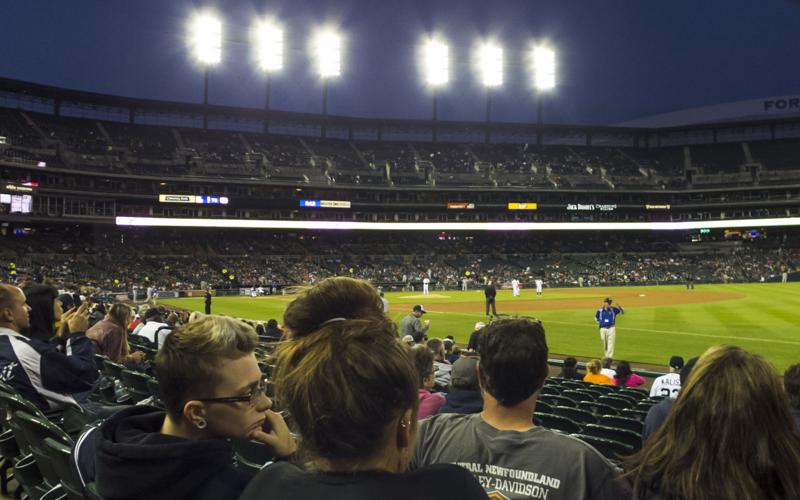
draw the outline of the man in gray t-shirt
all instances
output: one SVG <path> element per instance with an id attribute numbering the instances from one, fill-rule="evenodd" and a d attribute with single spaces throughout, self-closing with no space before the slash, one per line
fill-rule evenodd
<path id="1" fill-rule="evenodd" d="M 420 317 L 427 312 L 422 305 L 415 305 L 412 310 L 412 312 L 402 319 L 399 326 L 399 334 L 401 338 L 407 335 L 411 335 L 416 343 L 422 342 L 429 327 L 429 321 L 427 320 L 423 322 Z"/>
<path id="2" fill-rule="evenodd" d="M 411 462 L 412 469 L 435 463 L 458 464 L 474 473 L 490 497 L 514 499 L 580 500 L 584 499 L 615 500 L 629 498 L 629 489 L 617 479 L 617 470 L 598 452 L 585 442 L 533 425 L 532 418 L 537 397 L 547 375 L 547 348 L 541 324 L 527 319 L 503 319 L 492 323 L 485 328 L 479 342 L 480 359 L 477 370 L 484 401 L 483 412 L 471 415 L 441 414 L 419 422 L 415 449 Z"/>

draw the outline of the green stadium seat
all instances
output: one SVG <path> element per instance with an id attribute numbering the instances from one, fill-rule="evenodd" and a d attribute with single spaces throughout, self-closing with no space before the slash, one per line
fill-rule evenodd
<path id="1" fill-rule="evenodd" d="M 163 409 L 164 406 L 160 389 L 160 385 L 157 379 L 150 377 L 147 381 L 147 385 L 150 395 L 154 397 L 152 405 Z"/>
<path id="2" fill-rule="evenodd" d="M 632 447 L 635 452 L 642 447 L 641 434 L 626 429 L 622 429 L 596 424 L 586 424 L 583 428 L 583 433 L 589 435 L 607 439 L 613 439 L 624 443 Z"/>
<path id="3" fill-rule="evenodd" d="M 124 365 L 114 362 L 109 359 L 104 361 L 103 366 L 104 371 L 107 376 L 114 380 L 122 380 L 122 373 L 125 369 Z"/>
<path id="4" fill-rule="evenodd" d="M 86 493 L 79 480 L 75 477 L 75 473 L 72 468 L 71 459 L 71 447 L 60 441 L 48 437 L 44 439 L 44 447 L 48 452 L 52 467 L 57 475 L 68 500 L 82 500 L 86 499 Z"/>
<path id="5" fill-rule="evenodd" d="M 553 414 L 554 412 L 554 407 L 551 405 L 540 400 L 537 400 L 535 408 L 535 411 L 538 412 Z"/>
<path id="6" fill-rule="evenodd" d="M 587 393 L 583 391 L 569 390 L 564 390 L 561 394 L 562 397 L 565 397 L 570 399 L 577 403 L 584 401 L 593 401 L 596 399 L 591 393 Z"/>
<path id="7" fill-rule="evenodd" d="M 573 433 L 581 432 L 581 426 L 577 423 L 566 417 L 550 414 L 535 412 L 533 416 L 541 422 L 541 426 L 549 429 L 556 430 L 570 434 Z"/>
<path id="8" fill-rule="evenodd" d="M 607 386 L 600 385 L 591 385 L 581 391 L 586 392 L 593 394 L 596 398 L 603 396 L 608 395 L 613 391 L 605 388 Z"/>
<path id="9" fill-rule="evenodd" d="M 59 478 L 52 466 L 48 451 L 44 446 L 44 439 L 49 437 L 63 443 L 67 446 L 72 446 L 72 439 L 61 429 L 53 423 L 46 419 L 23 411 L 15 411 L 11 420 L 19 427 L 28 443 L 30 452 L 34 457 L 42 476 L 49 487 L 59 484 Z"/>
<path id="10" fill-rule="evenodd" d="M 13 477 L 9 473 L 15 461 L 20 457 L 21 453 L 18 445 L 12 430 L 10 428 L 0 433 L 0 457 L 4 460 L 0 466 L 0 491 L 3 495 L 8 496 L 8 486 L 9 480 Z"/>
<path id="11" fill-rule="evenodd" d="M 589 411 L 596 416 L 611 415 L 619 415 L 620 411 L 616 408 L 612 406 L 603 403 L 597 402 L 581 402 L 578 407 L 587 411 Z"/>
<path id="12" fill-rule="evenodd" d="M 634 450 L 633 447 L 617 440 L 611 439 L 585 434 L 580 434 L 576 433 L 571 435 L 591 445 L 604 456 L 612 461 L 619 462 L 623 456 L 632 454 Z"/>
<path id="13" fill-rule="evenodd" d="M 553 385 L 544 385 L 540 391 L 540 395 L 556 395 L 556 396 L 560 395 L 561 391 Z"/>
<path id="14" fill-rule="evenodd" d="M 561 384 L 562 387 L 567 388 L 574 390 L 580 390 L 584 389 L 591 384 L 581 381 L 576 380 L 567 380 Z"/>
<path id="15" fill-rule="evenodd" d="M 598 423 L 601 425 L 623 429 L 626 429 L 641 435 L 643 428 L 643 423 L 636 419 L 621 416 L 609 415 L 600 416 Z"/>
<path id="16" fill-rule="evenodd" d="M 617 391 L 616 396 L 627 396 L 632 397 L 639 401 L 646 399 L 650 396 L 647 392 L 637 389 L 628 388 L 624 388 Z"/>
<path id="17" fill-rule="evenodd" d="M 634 403 L 629 399 L 625 398 L 621 398 L 614 396 L 604 396 L 599 398 L 598 398 L 597 402 L 609 405 L 614 407 L 618 409 L 628 409 L 633 407 Z"/>
<path id="18" fill-rule="evenodd" d="M 648 412 L 640 409 L 626 409 L 622 411 L 621 415 L 626 417 L 635 419 L 643 422 L 647 416 Z"/>
<path id="19" fill-rule="evenodd" d="M 635 409 L 646 411 L 647 411 L 653 406 L 658 403 L 657 402 L 649 400 L 644 400 L 640 401 L 635 405 Z"/>
<path id="20" fill-rule="evenodd" d="M 124 369 L 121 373 L 121 380 L 127 389 L 134 403 L 137 403 L 152 396 L 149 389 L 148 382 L 152 377 L 140 372 Z"/>
<path id="21" fill-rule="evenodd" d="M 552 406 L 566 406 L 577 407 L 577 403 L 571 399 L 562 396 L 548 395 L 539 396 L 539 400 L 551 405 Z"/>
<path id="22" fill-rule="evenodd" d="M 562 406 L 555 406 L 554 411 L 555 415 L 561 416 L 569 418 L 575 422 L 580 424 L 589 423 L 598 423 L 597 417 L 590 412 L 582 409 Z"/>

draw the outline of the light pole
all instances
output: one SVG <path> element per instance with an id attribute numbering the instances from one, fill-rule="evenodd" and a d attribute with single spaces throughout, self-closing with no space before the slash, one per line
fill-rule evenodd
<path id="1" fill-rule="evenodd" d="M 485 142 L 489 143 L 491 139 L 491 131 L 490 133 L 491 122 L 492 88 L 503 86 L 503 47 L 490 42 L 479 45 L 477 59 L 480 78 L 482 84 L 486 89 L 486 108 L 485 117 L 486 125 Z"/>
<path id="2" fill-rule="evenodd" d="M 194 58 L 204 68 L 203 103 L 204 107 L 203 114 L 203 128 L 208 129 L 208 94 L 209 68 L 221 62 L 222 28 L 221 22 L 217 16 L 209 11 L 194 15 L 190 22 L 189 37 L 191 50 Z"/>
<path id="3" fill-rule="evenodd" d="M 265 104 L 265 116 L 263 126 L 264 134 L 269 132 L 270 117 L 271 105 L 270 107 L 272 79 L 272 74 L 283 69 L 283 51 L 284 53 L 283 29 L 276 22 L 265 19 L 256 22 L 254 29 L 254 36 L 256 51 L 256 57 L 258 66 L 266 75 Z"/>
<path id="4" fill-rule="evenodd" d="M 327 125 L 329 81 L 341 75 L 341 53 L 342 39 L 340 35 L 331 29 L 319 31 L 316 35 L 314 42 L 314 49 L 316 58 L 318 75 L 322 80 L 323 84 L 322 93 L 322 120 L 323 120 L 321 132 L 323 138 L 326 138 Z"/>
<path id="5" fill-rule="evenodd" d="M 443 42 L 435 38 L 431 38 L 425 43 L 423 57 L 424 78 L 425 82 L 432 92 L 432 120 L 433 124 L 432 133 L 432 138 L 433 142 L 437 142 L 438 130 L 438 96 L 437 89 L 445 85 L 449 82 L 450 61 L 449 52 L 449 47 Z"/>
<path id="6" fill-rule="evenodd" d="M 532 69 L 534 84 L 537 94 L 537 145 L 542 145 L 543 107 L 544 95 L 555 87 L 556 81 L 555 52 L 547 46 L 540 45 L 534 47 L 532 51 Z"/>

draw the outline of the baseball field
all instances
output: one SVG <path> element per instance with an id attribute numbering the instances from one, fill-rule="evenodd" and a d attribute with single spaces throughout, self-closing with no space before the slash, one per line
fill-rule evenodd
<path id="1" fill-rule="evenodd" d="M 544 324 L 551 353 L 584 357 L 602 357 L 602 350 L 594 314 L 605 297 L 612 297 L 616 304 L 625 307 L 625 314 L 618 318 L 615 359 L 663 366 L 673 353 L 688 358 L 699 354 L 713 344 L 735 344 L 769 358 L 781 372 L 789 365 L 800 362 L 800 283 L 697 285 L 693 291 L 681 286 L 545 289 L 543 296 L 536 296 L 534 290 L 523 289 L 520 297 L 512 297 L 511 291 L 499 291 L 497 299 L 498 315 L 524 315 L 539 318 Z M 417 292 L 394 292 L 385 294 L 390 303 L 390 316 L 398 322 L 416 304 L 422 304 L 428 312 L 423 318 L 431 321 L 429 336 L 440 337 L 451 335 L 460 343 L 465 344 L 477 321 L 486 321 L 482 291 L 445 291 L 423 295 Z M 268 297 L 217 297 L 213 299 L 212 312 L 257 320 L 282 319 L 282 313 L 291 296 Z M 163 299 L 163 303 L 191 310 L 203 311 L 203 298 Z"/>

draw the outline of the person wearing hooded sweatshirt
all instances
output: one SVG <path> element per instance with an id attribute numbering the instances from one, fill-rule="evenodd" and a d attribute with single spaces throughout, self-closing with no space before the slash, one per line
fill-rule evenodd
<path id="1" fill-rule="evenodd" d="M 460 358 L 453 364 L 451 384 L 451 391 L 447 394 L 445 404 L 439 409 L 438 413 L 454 413 L 465 414 L 480 413 L 483 409 L 483 399 L 480 390 L 477 371 L 478 357 L 473 356 Z"/>
<path id="2" fill-rule="evenodd" d="M 149 500 L 220 499 L 237 498 L 251 478 L 251 474 L 235 466 L 232 447 L 226 438 L 244 438 L 267 444 L 276 457 L 286 457 L 295 451 L 296 445 L 282 416 L 270 410 L 272 402 L 266 395 L 266 385 L 254 355 L 257 339 L 254 329 L 241 321 L 219 316 L 206 316 L 179 328 L 167 338 L 156 359 L 156 368 L 166 412 L 148 406 L 135 406 L 116 413 L 99 427 L 91 439 L 79 439 L 75 453 L 82 472 L 81 477 L 85 483 L 94 480 L 99 495 L 106 500 L 144 498 Z M 95 477 L 86 477 L 87 470 Z"/>

